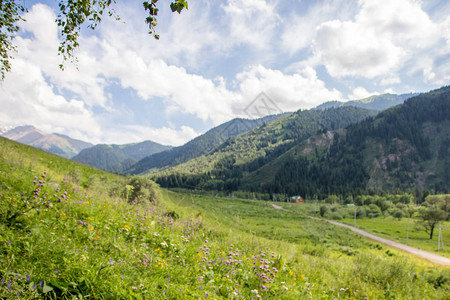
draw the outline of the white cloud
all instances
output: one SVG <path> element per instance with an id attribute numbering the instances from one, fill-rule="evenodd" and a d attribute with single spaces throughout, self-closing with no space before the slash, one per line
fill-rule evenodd
<path id="1" fill-rule="evenodd" d="M 29 38 L 23 38 L 19 37 L 15 40 L 18 50 L 16 57 L 36 66 L 48 77 L 49 77 L 57 90 L 66 90 L 79 95 L 83 102 L 90 106 L 95 105 L 105 107 L 107 106 L 107 99 L 103 92 L 105 83 L 103 79 L 97 76 L 97 72 L 92 64 L 93 60 L 92 55 L 95 51 L 90 53 L 82 52 L 78 53 L 79 62 L 78 67 L 82 72 L 76 71 L 76 66 L 67 62 L 65 65 L 67 70 L 62 73 L 58 66 L 62 61 L 62 57 L 57 55 L 57 51 L 59 43 L 57 27 L 54 20 L 57 17 L 51 8 L 43 4 L 36 4 L 32 8 L 25 16 L 26 22 L 22 22 L 20 25 L 23 30 L 33 35 Z M 83 44 L 90 44 L 85 39 L 81 38 Z"/>
<path id="2" fill-rule="evenodd" d="M 327 89 L 324 82 L 319 79 L 314 69 L 310 68 L 305 68 L 298 72 L 291 75 L 287 75 L 278 70 L 268 69 L 259 65 L 237 75 L 237 81 L 244 99 L 248 99 L 244 107 L 236 107 L 237 112 L 244 109 L 261 91 L 265 92 L 277 105 L 282 111 L 293 111 L 302 108 L 312 108 L 325 101 L 341 98 L 341 93 L 334 89 Z"/>
<path id="3" fill-rule="evenodd" d="M 284 51 L 287 51 L 292 54 L 303 49 L 311 47 L 311 45 L 316 35 L 317 27 L 326 22 L 337 19 L 342 20 L 350 20 L 355 10 L 354 3 L 353 1 L 343 0 L 328 0 L 330 1 L 318 2 L 314 2 L 310 8 L 306 11 L 302 12 L 302 14 L 294 13 L 285 18 L 281 39 Z"/>
<path id="4" fill-rule="evenodd" d="M 372 78 L 384 74 L 395 69 L 404 58 L 405 54 L 402 48 L 395 45 L 387 39 L 383 39 L 379 37 L 372 31 L 358 25 L 352 22 L 343 22 L 337 20 L 323 23 L 318 30 L 314 45 L 315 53 L 326 67 L 330 75 L 338 77 L 357 75 Z"/>
<path id="5" fill-rule="evenodd" d="M 339 77 L 350 76 L 359 76 L 369 78 L 373 78 L 398 72 L 403 67 L 420 63 L 415 57 L 422 52 L 430 52 L 435 47 L 442 37 L 439 25 L 432 22 L 429 17 L 421 8 L 420 3 L 414 0 L 383 1 L 371 0 L 361 0 L 359 12 L 352 21 L 346 21 L 336 20 L 325 22 L 318 27 L 313 45 L 315 55 L 318 61 L 326 67 L 331 76 Z"/>
<path id="6" fill-rule="evenodd" d="M 400 90 L 405 89 L 403 81 L 410 77 L 420 76 L 425 85 L 444 84 L 450 80 L 450 64 L 448 58 L 450 51 L 450 17 L 433 20 L 423 11 L 419 2 L 412 0 L 385 1 L 363 0 L 358 2 L 342 0 L 325 1 L 307 5 L 308 9 L 288 12 L 282 1 L 252 0 L 223 0 L 219 2 L 200 0 L 190 3 L 190 9 L 180 15 L 169 13 L 167 4 L 162 4 L 157 30 L 162 39 L 156 42 L 148 33 L 144 23 L 145 15 L 139 0 L 118 2 L 117 9 L 124 23 L 106 19 L 93 34 L 81 31 L 78 70 L 70 63 L 66 63 L 66 71 L 62 72 L 57 68 L 62 59 L 56 54 L 59 43 L 55 14 L 50 7 L 40 4 L 33 6 L 22 25 L 24 33 L 15 40 L 19 51 L 13 64 L 13 70 L 2 85 L 0 97 L 2 121 L 30 123 L 47 131 L 64 128 L 67 134 L 93 141 L 112 142 L 116 139 L 124 142 L 148 139 L 170 144 L 179 144 L 199 134 L 192 127 L 180 127 L 179 118 L 188 117 L 198 123 L 218 125 L 234 117 L 245 117 L 243 110 L 260 92 L 265 91 L 284 112 L 313 107 L 325 101 L 342 98 L 342 93 L 333 87 L 344 85 L 358 87 L 344 94 L 357 98 L 369 96 L 369 90 L 394 88 Z M 161 124 L 153 126 L 150 114 L 148 126 L 142 126 L 132 119 L 134 107 L 127 104 L 127 94 L 140 99 L 133 99 L 135 104 L 142 100 L 152 102 L 146 107 L 157 107 Z M 350 85 L 348 80 L 359 77 L 370 78 L 371 85 L 363 83 L 364 79 Z M 121 88 L 133 91 L 116 96 L 113 92 Z M 119 120 L 121 108 L 127 116 L 116 122 L 127 126 L 114 125 L 114 120 Z M 294 64 L 286 53 L 300 61 Z M 331 76 L 323 75 L 322 65 Z M 303 50 L 311 46 L 312 55 Z"/>
<path id="7" fill-rule="evenodd" d="M 358 100 L 370 97 L 371 96 L 379 94 L 377 93 L 371 93 L 367 91 L 364 87 L 358 87 L 353 90 L 352 94 L 348 96 L 349 100 Z"/>
<path id="8" fill-rule="evenodd" d="M 36 66 L 18 58 L 14 60 L 13 69 L 7 76 L 1 87 L 0 105 L 2 108 L 0 112 L 0 120 L 11 125 L 18 125 L 29 124 L 48 132 L 54 132 L 58 128 L 68 128 L 73 133 L 72 137 L 77 138 L 84 138 L 90 140 L 95 137 L 99 137 L 101 133 L 101 128 L 88 108 L 85 107 L 84 103 L 75 99 L 67 100 L 63 97 L 55 93 L 52 86 L 47 83 L 40 69 Z"/>
<path id="9" fill-rule="evenodd" d="M 260 49 L 267 49 L 270 45 L 269 41 L 270 41 L 279 22 L 279 17 L 275 9 L 278 1 L 254 0 L 228 0 L 226 5 L 222 6 L 226 14 L 229 33 L 228 39 L 229 39 L 235 44 L 245 43 Z"/>
<path id="10" fill-rule="evenodd" d="M 107 132 L 103 142 L 107 143 L 122 144 L 137 142 L 140 142 L 144 140 L 150 140 L 165 145 L 180 146 L 191 140 L 199 135 L 194 129 L 188 126 L 182 126 L 180 130 L 165 127 L 157 128 L 135 125 L 123 126 L 120 130 L 112 130 Z"/>
<path id="11" fill-rule="evenodd" d="M 380 81 L 380 85 L 384 86 L 388 85 L 392 85 L 401 83 L 401 81 L 399 77 L 397 76 L 392 76 L 390 77 L 384 78 Z"/>

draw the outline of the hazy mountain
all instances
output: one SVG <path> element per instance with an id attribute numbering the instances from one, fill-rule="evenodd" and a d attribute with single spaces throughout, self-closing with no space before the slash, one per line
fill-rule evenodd
<path id="1" fill-rule="evenodd" d="M 14 128 L 11 126 L 3 126 L 5 127 L 0 127 L 0 135 L 1 135 L 6 132 Z"/>
<path id="2" fill-rule="evenodd" d="M 130 167 L 139 160 L 147 156 L 173 148 L 170 146 L 166 146 L 150 141 L 143 141 L 145 142 L 120 145 L 97 145 L 82 151 L 79 154 L 71 159 L 100 169 L 119 173 Z"/>
<path id="3" fill-rule="evenodd" d="M 326 102 L 316 107 L 315 109 L 326 109 L 334 107 L 353 106 L 376 110 L 381 111 L 397 105 L 402 104 L 406 100 L 419 94 L 417 93 L 410 93 L 408 94 L 403 94 L 399 95 L 391 94 L 385 94 L 373 96 L 363 99 L 344 102 L 338 101 L 332 101 Z"/>
<path id="4" fill-rule="evenodd" d="M 32 126 L 28 125 L 29 126 L 20 126 L 9 130 L 1 134 L 3 137 L 44 150 L 48 152 L 69 158 L 77 154 L 84 149 L 94 145 L 80 140 L 73 139 L 67 136 L 59 134 L 48 134 Z"/>
<path id="5" fill-rule="evenodd" d="M 243 119 L 237 118 L 213 128 L 204 134 L 190 141 L 183 146 L 175 147 L 167 151 L 162 152 L 146 157 L 134 165 L 126 171 L 127 173 L 138 174 L 154 170 L 177 165 L 207 153 L 213 150 L 230 138 L 238 136 L 251 130 L 261 125 L 268 123 L 281 117 L 287 114 L 282 114 L 278 115 L 272 115 L 257 119 L 252 120 L 248 119 Z"/>

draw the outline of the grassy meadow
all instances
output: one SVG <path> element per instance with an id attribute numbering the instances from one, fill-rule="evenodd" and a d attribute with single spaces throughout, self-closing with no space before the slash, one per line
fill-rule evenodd
<path id="1" fill-rule="evenodd" d="M 409 227 L 408 242 L 406 239 L 408 224 L 408 218 L 404 218 L 399 220 L 390 216 L 383 218 L 371 218 L 357 219 L 356 223 L 356 227 L 384 238 L 388 239 L 427 251 L 431 252 L 450 258 L 450 244 L 447 247 L 447 240 L 450 243 L 450 222 L 446 221 L 441 222 L 442 237 L 444 242 L 444 248 L 440 247 L 438 252 L 438 226 L 437 224 L 434 232 L 433 239 L 429 239 L 429 235 L 424 230 L 418 223 L 419 219 L 418 217 L 412 218 L 409 222 Z M 354 226 L 354 219 L 347 219 L 342 220 L 342 222 Z"/>
<path id="2" fill-rule="evenodd" d="M 320 221 L 310 220 L 298 205 L 299 215 L 273 209 L 267 202 L 177 193 L 161 189 L 143 178 L 123 177 L 93 169 L 23 145 L 0 138 L 0 294 L 0 299 L 306 299 L 447 299 L 450 285 L 450 270 L 429 264 L 362 238 L 351 232 Z"/>

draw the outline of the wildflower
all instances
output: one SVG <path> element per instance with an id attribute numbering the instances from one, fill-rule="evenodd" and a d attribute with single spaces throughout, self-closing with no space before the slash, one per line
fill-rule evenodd
<path id="1" fill-rule="evenodd" d="M 56 268 L 56 274 L 60 273 L 59 272 L 58 268 L 57 270 Z"/>

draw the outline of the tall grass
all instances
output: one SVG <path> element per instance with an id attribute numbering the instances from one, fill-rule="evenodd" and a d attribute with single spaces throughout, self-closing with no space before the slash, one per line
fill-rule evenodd
<path id="1" fill-rule="evenodd" d="M 207 299 L 309 299 L 371 299 L 412 298 L 445 299 L 448 294 L 448 271 L 421 265 L 395 251 L 392 256 L 382 249 L 344 230 L 296 215 L 274 210 L 262 202 L 181 194 L 165 191 L 142 179 L 120 177 L 83 166 L 15 143 L 0 139 L 0 269 L 0 299 Z M 128 186 L 134 185 L 132 198 Z"/>

